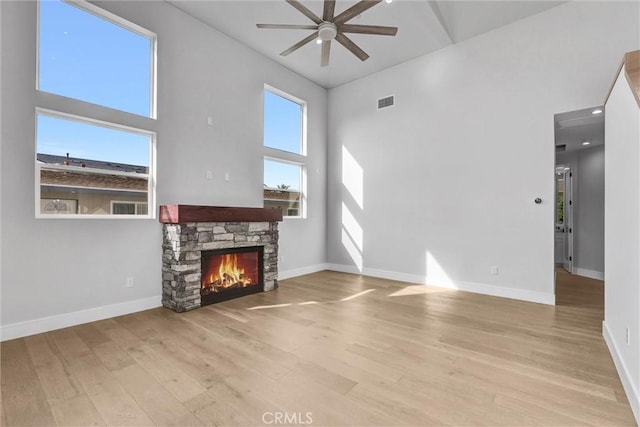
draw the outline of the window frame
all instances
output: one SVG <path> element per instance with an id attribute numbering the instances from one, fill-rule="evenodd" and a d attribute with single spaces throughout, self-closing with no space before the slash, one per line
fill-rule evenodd
<path id="1" fill-rule="evenodd" d="M 307 118 L 308 106 L 307 102 L 286 92 L 267 84 L 264 84 L 262 95 L 263 117 L 263 168 L 265 160 L 293 165 L 300 167 L 300 200 L 299 215 L 293 216 L 287 215 L 288 211 L 283 213 L 283 219 L 307 219 L 307 170 L 308 166 L 307 133 Z M 281 149 L 266 146 L 264 142 L 264 121 L 265 113 L 264 108 L 265 104 L 264 100 L 264 96 L 267 91 L 297 104 L 301 106 L 300 118 L 301 122 L 301 153 L 297 153 Z M 265 198 L 263 194 L 262 198 L 264 207 Z M 264 169 L 262 175 L 264 183 Z"/>
<path id="2" fill-rule="evenodd" d="M 155 219 L 155 168 L 154 169 L 156 154 L 156 133 L 152 131 L 147 131 L 123 125 L 52 110 L 36 107 L 35 142 L 36 149 L 35 158 L 35 184 L 36 218 L 90 218 L 105 219 L 120 218 Z M 81 168 L 73 166 L 45 165 L 40 164 L 37 159 L 37 145 L 38 141 L 37 128 L 37 118 L 42 115 L 77 122 L 94 126 L 99 126 L 115 130 L 138 134 L 149 137 L 149 165 L 147 174 L 134 174 L 139 178 L 147 178 L 147 206 L 153 206 L 154 209 L 148 209 L 147 215 L 82 214 L 80 213 L 64 215 L 65 214 L 44 214 L 40 212 L 39 203 L 41 199 L 41 168 L 56 170 L 67 170 L 87 173 L 87 168 Z M 130 173 L 117 171 L 97 171 L 98 174 L 122 176 L 135 176 Z"/>
<path id="3" fill-rule="evenodd" d="M 283 218 L 290 219 L 305 219 L 307 216 L 306 204 L 307 205 L 306 198 L 307 200 L 306 191 L 307 187 L 306 183 L 307 179 L 307 173 L 306 164 L 298 162 L 285 160 L 285 159 L 275 157 L 268 155 L 264 155 L 263 160 L 263 166 L 265 160 L 295 166 L 300 168 L 300 188 L 299 215 L 291 216 L 283 211 Z M 263 207 L 265 199 L 263 194 Z M 264 178 L 264 171 L 263 176 Z"/>
<path id="4" fill-rule="evenodd" d="M 150 40 L 151 44 L 149 51 L 150 59 L 150 108 L 149 117 L 82 100 L 44 91 L 39 89 L 40 73 L 40 4 L 42 0 L 37 1 L 36 67 L 34 131 L 35 210 L 35 219 L 133 219 L 140 220 L 156 218 L 156 205 L 157 107 L 157 34 L 84 0 L 60 0 L 65 3 L 126 29 Z M 149 162 L 147 175 L 137 174 L 137 176 L 147 178 L 147 202 L 148 213 L 144 215 L 83 214 L 46 214 L 40 213 L 41 190 L 40 175 L 41 168 L 57 169 L 55 165 L 41 165 L 37 159 L 38 150 L 37 119 L 39 115 L 74 121 L 94 126 L 143 135 L 149 137 Z M 104 172 L 109 175 L 119 175 L 117 171 Z M 66 166 L 67 170 L 73 166 Z"/>

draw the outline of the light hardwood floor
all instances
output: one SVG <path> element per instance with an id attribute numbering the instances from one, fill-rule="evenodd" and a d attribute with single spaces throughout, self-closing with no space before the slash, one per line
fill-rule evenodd
<path id="1" fill-rule="evenodd" d="M 565 426 L 636 425 L 601 333 L 603 285 L 600 281 L 573 277 L 559 271 L 557 307 L 325 271 L 282 282 L 277 291 L 249 296 L 181 314 L 161 308 L 1 343 L 2 425 L 180 425 L 276 425 L 277 418 L 290 424 L 383 426 L 408 425 L 532 425 Z"/>

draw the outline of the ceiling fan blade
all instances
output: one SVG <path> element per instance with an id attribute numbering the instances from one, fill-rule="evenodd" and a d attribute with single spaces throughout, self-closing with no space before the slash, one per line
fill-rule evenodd
<path id="1" fill-rule="evenodd" d="M 397 34 L 398 28 L 396 27 L 380 26 L 368 25 L 356 25 L 344 24 L 339 27 L 339 31 L 347 33 L 353 33 L 368 34 L 379 35 L 394 36 Z"/>
<path id="2" fill-rule="evenodd" d="M 315 30 L 319 27 L 316 25 L 299 25 L 277 24 L 256 24 L 257 28 L 268 29 L 296 29 L 311 30 Z"/>
<path id="3" fill-rule="evenodd" d="M 306 44 L 310 42 L 318 37 L 318 33 L 317 31 L 305 38 L 300 41 L 284 51 L 279 54 L 282 56 L 286 56 L 298 49 Z"/>
<path id="4" fill-rule="evenodd" d="M 356 56 L 362 61 L 364 61 L 369 58 L 369 55 L 360 48 L 350 39 L 342 33 L 338 33 L 334 39 L 341 44 L 348 50 Z"/>
<path id="5" fill-rule="evenodd" d="M 328 66 L 329 62 L 330 52 L 331 42 L 332 41 L 328 40 L 322 42 L 321 63 L 321 67 L 325 67 Z"/>
<path id="6" fill-rule="evenodd" d="M 332 21 L 332 20 L 334 16 L 335 6 L 335 0 L 324 0 L 323 20 L 328 22 Z"/>
<path id="7" fill-rule="evenodd" d="M 317 24 L 323 23 L 322 22 L 322 20 L 310 10 L 299 2 L 298 0 L 286 0 L 289 4 L 295 8 L 310 19 Z"/>
<path id="8" fill-rule="evenodd" d="M 333 22 L 337 25 L 338 24 L 343 23 L 366 11 L 367 10 L 381 2 L 383 0 L 362 0 L 340 14 L 336 16 Z"/>

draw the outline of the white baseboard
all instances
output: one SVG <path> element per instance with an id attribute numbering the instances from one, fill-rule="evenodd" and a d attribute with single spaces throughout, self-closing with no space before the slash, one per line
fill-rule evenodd
<path id="1" fill-rule="evenodd" d="M 327 264 L 321 263 L 323 264 L 318 264 L 304 267 L 290 270 L 280 271 L 278 273 L 278 280 L 283 280 L 304 275 L 326 270 L 328 269 Z"/>
<path id="2" fill-rule="evenodd" d="M 604 280 L 604 272 L 587 269 L 577 267 L 575 268 L 574 269 L 574 274 L 585 277 L 598 280 Z"/>
<path id="3" fill-rule="evenodd" d="M 502 287 L 492 285 L 460 281 L 443 281 L 436 279 L 430 279 L 424 276 L 389 271 L 364 268 L 360 271 L 357 267 L 338 264 L 328 264 L 327 269 L 342 272 L 369 276 L 418 284 L 426 284 L 433 286 L 475 293 L 519 300 L 550 305 L 555 305 L 555 295 L 551 293 L 545 293 Z"/>
<path id="4" fill-rule="evenodd" d="M 640 394 L 637 388 L 634 384 L 624 361 L 622 358 L 612 334 L 606 322 L 603 321 L 602 326 L 603 336 L 607 345 L 622 383 L 637 424 L 640 425 Z"/>
<path id="5" fill-rule="evenodd" d="M 141 311 L 154 308 L 161 306 L 161 295 L 151 297 L 83 310 L 42 318 L 0 326 L 0 341 L 4 341 L 77 325 Z"/>

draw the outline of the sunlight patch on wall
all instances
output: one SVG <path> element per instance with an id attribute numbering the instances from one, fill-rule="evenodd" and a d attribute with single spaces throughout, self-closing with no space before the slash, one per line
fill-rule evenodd
<path id="1" fill-rule="evenodd" d="M 362 168 L 345 146 L 342 146 L 342 182 L 345 187 L 359 207 L 363 210 L 363 186 L 363 170 Z"/>
<path id="2" fill-rule="evenodd" d="M 427 250 L 426 257 L 426 284 L 433 286 L 440 286 L 457 289 L 457 287 L 454 282 L 433 255 Z"/>
<path id="3" fill-rule="evenodd" d="M 360 272 L 363 268 L 363 230 L 351 212 L 343 202 L 342 205 L 342 236 L 341 240 L 344 247 Z"/>
<path id="4" fill-rule="evenodd" d="M 342 225 L 343 229 L 347 231 L 354 243 L 357 247 L 360 253 L 363 249 L 363 231 L 361 227 L 354 216 L 343 201 L 342 206 Z"/>
<path id="5" fill-rule="evenodd" d="M 361 253 L 358 249 L 349 235 L 343 227 L 342 229 L 342 244 L 360 272 L 362 272 L 363 268 L 363 258 Z"/>

